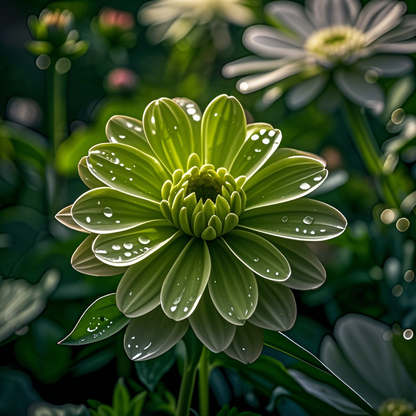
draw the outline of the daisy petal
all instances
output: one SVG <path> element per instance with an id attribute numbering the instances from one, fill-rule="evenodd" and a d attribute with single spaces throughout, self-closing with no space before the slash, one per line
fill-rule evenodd
<path id="1" fill-rule="evenodd" d="M 179 322 L 174 321 L 168 318 L 163 312 L 161 308 L 157 308 L 145 315 L 131 320 L 127 327 L 124 339 L 124 347 L 127 354 L 130 359 L 136 361 L 142 361 L 160 356 L 179 342 L 185 334 L 189 325 L 187 320 Z"/>
<path id="2" fill-rule="evenodd" d="M 264 337 L 262 329 L 247 322 L 243 326 L 237 327 L 235 336 L 231 344 L 224 352 L 229 356 L 245 364 L 251 363 L 259 357 L 263 348 L 263 341 Z"/>
<path id="3" fill-rule="evenodd" d="M 334 73 L 334 81 L 343 94 L 354 103 L 372 110 L 375 114 L 379 114 L 383 111 L 384 105 L 384 94 L 381 86 L 376 83 L 368 83 L 362 75 L 352 72 L 340 69 Z"/>
<path id="4" fill-rule="evenodd" d="M 105 264 L 96 258 L 92 250 L 93 243 L 97 236 L 96 234 L 92 234 L 84 240 L 81 244 L 76 250 L 72 256 L 71 260 L 71 264 L 74 269 L 81 273 L 90 275 L 95 276 L 114 276 L 125 272 L 128 268 L 120 267 L 115 267 Z"/>
<path id="5" fill-rule="evenodd" d="M 246 211 L 240 216 L 240 220 L 239 227 L 241 227 L 267 234 L 295 240 L 308 241 L 321 241 L 336 237 L 342 233 L 346 227 L 346 219 L 338 210 L 322 202 L 304 198 L 303 199 L 288 202 L 281 204 L 257 208 Z"/>
<path id="6" fill-rule="evenodd" d="M 224 95 L 220 95 L 209 104 L 203 115 L 202 124 L 203 157 L 204 163 L 209 163 L 213 165 L 217 168 L 223 167 L 229 169 L 236 154 L 244 142 L 246 133 L 246 120 L 243 108 L 237 99 L 231 96 Z"/>
<path id="7" fill-rule="evenodd" d="M 290 275 L 290 265 L 284 256 L 269 242 L 265 239 L 253 233 L 237 229 L 235 229 L 223 236 L 223 239 L 230 250 L 236 257 L 255 273 L 267 279 L 275 281 L 285 281 Z"/>
<path id="8" fill-rule="evenodd" d="M 137 198 L 109 188 L 96 188 L 85 193 L 78 198 L 72 206 L 71 215 L 76 223 L 88 231 L 103 234 L 127 230 L 149 221 L 157 219 L 164 219 L 159 207 L 159 205 L 145 199 Z"/>
<path id="9" fill-rule="evenodd" d="M 271 125 L 264 123 L 256 123 L 247 125 L 246 140 L 238 152 L 231 166 L 230 172 L 235 178 L 243 174 L 247 179 L 257 172 L 275 151 L 280 144 L 282 136 L 280 130 L 274 129 Z"/>
<path id="10" fill-rule="evenodd" d="M 211 270 L 211 261 L 207 245 L 205 241 L 197 238 L 192 238 L 177 259 L 166 277 L 161 290 L 161 304 L 164 311 L 168 317 L 177 321 L 183 320 L 193 313 L 207 285 Z"/>
<path id="11" fill-rule="evenodd" d="M 87 231 L 76 223 L 75 222 L 72 217 L 71 214 L 72 205 L 69 205 L 58 212 L 55 216 L 56 219 L 65 226 L 74 230 L 82 232 L 87 233 Z"/>
<path id="12" fill-rule="evenodd" d="M 221 352 L 229 346 L 235 336 L 236 327 L 223 318 L 218 312 L 211 300 L 209 293 L 209 291 L 205 290 L 195 310 L 191 316 L 190 314 L 189 321 L 191 326 L 196 335 L 207 348 L 216 353 Z"/>
<path id="13" fill-rule="evenodd" d="M 166 220 L 151 221 L 129 230 L 117 233 L 103 234 L 98 236 L 93 245 L 93 251 L 96 257 L 103 262 L 115 266 L 129 266 L 138 262 L 146 256 L 171 240 L 178 229 Z"/>
<path id="14" fill-rule="evenodd" d="M 174 263 L 185 247 L 191 238 L 179 232 L 167 243 L 144 258 L 138 263 L 129 267 L 127 271 L 122 278 L 117 289 L 116 296 L 118 308 L 128 317 L 135 317 L 143 315 L 154 309 L 160 304 L 160 292 L 164 281 Z"/>
<path id="15" fill-rule="evenodd" d="M 249 322 L 261 328 L 277 331 L 285 331 L 290 329 L 294 324 L 296 317 L 296 304 L 294 296 L 290 289 L 278 283 L 268 280 L 259 278 L 257 279 L 259 294 L 259 301 L 255 311 L 249 320 Z"/>
<path id="16" fill-rule="evenodd" d="M 188 118 L 184 111 L 178 104 L 167 98 L 161 98 L 150 103 L 145 110 L 143 117 L 143 123 L 146 136 L 152 149 L 162 163 L 171 173 L 180 168 L 185 171 L 187 167 L 187 160 L 189 155 L 195 152 L 196 148 L 191 126 Z"/>
<path id="17" fill-rule="evenodd" d="M 311 19 L 315 24 L 319 28 L 327 26 L 338 25 L 354 25 L 356 19 L 360 11 L 361 7 L 360 3 L 356 0 L 322 0 L 318 1 L 310 0 L 306 2 L 308 8 L 312 13 Z"/>
<path id="18" fill-rule="evenodd" d="M 249 74 L 262 72 L 271 71 L 286 65 L 292 62 L 292 59 L 260 59 L 255 56 L 251 56 L 242 58 L 228 64 L 223 67 L 222 73 L 224 77 L 229 78 L 237 76 Z"/>
<path id="19" fill-rule="evenodd" d="M 131 146 L 149 155 L 154 157 L 155 155 L 150 146 L 145 135 L 142 122 L 130 117 L 117 115 L 112 117 L 111 117 L 106 126 L 106 133 L 107 137 L 110 142 L 123 144 Z"/>
<path id="20" fill-rule="evenodd" d="M 364 32 L 370 29 L 375 25 L 381 22 L 389 11 L 390 11 L 395 2 L 393 2 L 390 0 L 379 0 L 377 1 L 371 1 L 363 8 L 358 17 L 355 26 L 360 30 Z"/>
<path id="21" fill-rule="evenodd" d="M 168 175 L 158 161 L 154 157 L 150 156 L 145 153 L 130 146 L 114 143 L 102 144 L 92 147 L 89 151 L 89 155 L 87 159 L 87 164 L 89 169 L 94 176 L 111 188 L 116 189 L 124 193 L 157 202 L 161 200 L 160 190 L 164 182 L 169 179 Z"/>
<path id="22" fill-rule="evenodd" d="M 105 184 L 98 179 L 92 174 L 88 168 L 87 163 L 87 156 L 84 156 L 80 161 L 78 165 L 78 172 L 81 179 L 88 188 L 92 189 L 105 186 Z"/>
<path id="23" fill-rule="evenodd" d="M 398 42 L 410 39 L 416 35 L 416 15 L 404 15 L 401 24 L 395 28 L 387 33 L 381 36 L 373 45 L 382 45 L 383 43 L 387 43 Z"/>
<path id="24" fill-rule="evenodd" d="M 211 258 L 211 273 L 208 285 L 211 298 L 216 308 L 223 318 L 235 325 L 243 325 L 245 320 L 249 318 L 253 313 L 257 305 L 258 296 L 257 283 L 253 273 L 234 256 L 222 240 L 217 239 L 208 243 L 209 250 Z"/>
<path id="25" fill-rule="evenodd" d="M 416 53 L 416 40 L 408 40 L 410 41 L 397 42 L 387 43 L 383 43 L 379 45 L 375 45 L 371 49 L 373 53 L 388 53 L 405 54 Z"/>
<path id="26" fill-rule="evenodd" d="M 414 66 L 413 60 L 410 57 L 404 56 L 377 55 L 369 58 L 363 59 L 359 61 L 354 66 L 361 71 L 375 70 L 381 77 L 399 77 L 413 70 Z"/>
<path id="27" fill-rule="evenodd" d="M 274 158 L 274 162 L 263 168 L 259 171 L 248 181 L 244 184 L 243 188 L 247 196 L 247 210 L 270 205 L 279 204 L 299 198 L 308 194 L 321 185 L 329 174 L 319 159 L 309 157 L 300 155 L 298 156 L 284 157 L 279 159 L 277 154 Z M 286 154 L 282 152 L 282 157 Z"/>

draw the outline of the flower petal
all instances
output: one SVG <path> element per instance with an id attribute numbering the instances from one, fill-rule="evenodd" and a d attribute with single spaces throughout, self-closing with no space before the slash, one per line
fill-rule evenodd
<path id="1" fill-rule="evenodd" d="M 334 25 L 354 25 L 356 19 L 360 11 L 361 7 L 360 2 L 356 0 L 322 0 L 318 1 L 312 0 L 307 0 L 306 4 L 308 8 L 312 13 L 311 18 L 312 20 L 318 28 Z"/>
<path id="2" fill-rule="evenodd" d="M 355 26 L 360 30 L 364 32 L 370 29 L 375 25 L 383 20 L 384 18 L 395 4 L 397 2 L 393 2 L 390 0 L 380 0 L 378 1 L 371 1 L 363 8 L 358 17 Z"/>
<path id="3" fill-rule="evenodd" d="M 127 354 L 130 359 L 136 361 L 142 361 L 160 356 L 174 346 L 185 334 L 189 325 L 187 320 L 177 322 L 170 319 L 164 314 L 161 308 L 157 308 L 145 315 L 137 318 L 132 319 L 127 327 L 124 339 L 124 347 Z"/>
<path id="4" fill-rule="evenodd" d="M 178 230 L 172 224 L 165 220 L 154 220 L 141 225 L 132 229 L 118 233 L 104 234 L 98 236 L 95 241 L 92 248 L 96 257 L 103 262 L 116 267 L 123 266 L 129 266 L 138 262 L 143 258 L 170 241 Z"/>
<path id="5" fill-rule="evenodd" d="M 211 273 L 208 285 L 211 298 L 216 308 L 223 318 L 235 325 L 243 325 L 245 320 L 249 318 L 253 313 L 257 305 L 258 296 L 257 283 L 252 271 L 249 269 L 239 260 L 230 251 L 222 240 L 217 239 L 208 243 L 211 259 Z"/>
<path id="6" fill-rule="evenodd" d="M 119 283 L 116 294 L 117 305 L 124 314 L 129 317 L 135 317 L 143 315 L 152 310 L 160 304 L 160 292 L 164 281 L 174 263 L 191 238 L 178 231 L 169 242 L 151 253 L 136 264 L 129 267 Z"/>
<path id="7" fill-rule="evenodd" d="M 239 227 L 246 228 L 263 233 L 276 236 L 295 240 L 310 241 L 321 241 L 333 238 L 339 235 L 345 230 L 347 222 L 344 216 L 336 209 L 322 202 L 304 198 L 303 199 L 288 202 L 280 204 L 246 210 L 240 217 Z"/>
<path id="8" fill-rule="evenodd" d="M 178 104 L 167 98 L 161 98 L 150 103 L 145 110 L 143 118 L 143 123 L 146 136 L 150 145 L 154 152 L 162 163 L 171 173 L 178 169 L 186 171 L 188 158 L 190 154 L 194 153 L 197 147 L 189 120 L 186 114 Z"/>
<path id="9" fill-rule="evenodd" d="M 397 27 L 380 37 L 372 46 L 378 45 L 382 45 L 384 43 L 398 42 L 410 39 L 416 35 L 416 15 L 407 15 L 403 17 L 401 23 Z"/>
<path id="10" fill-rule="evenodd" d="M 244 142 L 246 131 L 246 120 L 243 108 L 237 99 L 231 96 L 221 95 L 212 100 L 203 114 L 202 123 L 203 161 L 213 165 L 217 168 L 223 167 L 229 169 L 236 154 Z"/>
<path id="11" fill-rule="evenodd" d="M 74 269 L 81 273 L 90 275 L 95 276 L 114 276 L 125 272 L 128 268 L 120 267 L 115 267 L 105 264 L 96 258 L 92 250 L 92 245 L 97 236 L 96 234 L 92 234 L 85 239 L 76 250 L 73 254 L 71 260 L 71 264 Z"/>
<path id="12" fill-rule="evenodd" d="M 161 290 L 161 302 L 162 308 L 168 317 L 177 321 L 183 320 L 193 313 L 207 285 L 211 270 L 211 261 L 207 245 L 205 241 L 197 238 L 192 238 L 177 259 L 166 277 Z"/>
<path id="13" fill-rule="evenodd" d="M 155 156 L 149 144 L 145 135 L 142 122 L 136 119 L 130 117 L 118 115 L 111 117 L 106 126 L 106 133 L 107 137 L 110 142 L 123 144 L 131 146 L 145 153 L 150 156 Z"/>
<path id="14" fill-rule="evenodd" d="M 72 205 L 69 205 L 58 212 L 55 216 L 56 219 L 62 224 L 71 229 L 82 232 L 87 233 L 87 231 L 76 223 L 75 222 L 72 217 L 71 214 Z"/>
<path id="15" fill-rule="evenodd" d="M 283 255 L 270 243 L 265 239 L 253 233 L 237 229 L 235 229 L 223 236 L 223 239 L 232 253 L 250 269 L 261 277 L 275 281 L 285 281 L 290 275 L 291 271 L 289 263 Z"/>
<path id="16" fill-rule="evenodd" d="M 255 123 L 247 126 L 247 131 L 245 141 L 235 157 L 230 170 L 230 173 L 235 177 L 243 175 L 248 179 L 257 172 L 274 152 L 280 144 L 282 136 L 280 130 L 274 128 L 270 125 L 266 123 Z"/>
<path id="17" fill-rule="evenodd" d="M 92 189 L 105 186 L 105 184 L 98 179 L 92 174 L 88 168 L 87 163 L 87 156 L 84 156 L 80 161 L 78 165 L 78 172 L 81 179 L 88 188 Z"/>
<path id="18" fill-rule="evenodd" d="M 133 228 L 143 223 L 157 219 L 164 219 L 159 207 L 159 205 L 145 199 L 137 198 L 109 188 L 96 188 L 85 193 L 78 198 L 73 205 L 71 213 L 75 222 L 82 227 L 89 231 L 103 234 L 126 230 Z"/>
<path id="19" fill-rule="evenodd" d="M 229 356 L 245 364 L 251 363 L 259 357 L 263 348 L 263 330 L 256 326 L 246 322 L 243 326 L 237 327 L 235 336 L 231 344 L 224 352 Z"/>
<path id="20" fill-rule="evenodd" d="M 116 189 L 124 193 L 157 202 L 161 201 L 160 191 L 163 184 L 169 177 L 157 159 L 130 146 L 116 143 L 111 143 L 107 144 L 102 144 L 92 147 L 89 151 L 89 155 L 87 159 L 87 164 L 89 169 L 94 176 L 111 188 Z"/>
<path id="21" fill-rule="evenodd" d="M 258 207 L 284 203 L 305 196 L 314 190 L 322 184 L 326 178 L 328 174 L 324 164 L 318 159 L 300 155 L 285 157 L 286 153 L 281 153 L 282 158 L 279 158 L 279 154 L 275 154 L 274 161 L 265 166 L 244 184 L 243 188 L 246 193 L 247 199 L 246 209 L 249 210 Z"/>
<path id="22" fill-rule="evenodd" d="M 256 56 L 249 56 L 237 60 L 230 63 L 224 66 L 222 72 L 223 76 L 227 78 L 243 75 L 261 72 L 271 71 L 281 67 L 293 61 L 292 59 L 286 59 L 282 58 L 278 59 L 261 59 Z"/>
<path id="23" fill-rule="evenodd" d="M 208 290 L 205 290 L 194 312 L 190 315 L 189 320 L 191 326 L 196 335 L 207 348 L 216 353 L 221 352 L 229 346 L 235 336 L 236 327 L 223 318 L 218 312 L 211 300 Z"/>
<path id="24" fill-rule="evenodd" d="M 266 279 L 259 278 L 257 279 L 259 294 L 259 301 L 255 311 L 249 320 L 250 323 L 264 329 L 268 329 L 276 331 L 284 331 L 288 330 L 294 325 L 296 318 L 296 304 L 294 296 L 290 289 L 280 284 Z"/>
<path id="25" fill-rule="evenodd" d="M 405 54 L 416 53 L 416 40 L 408 40 L 410 41 L 397 42 L 387 43 L 383 43 L 379 45 L 374 45 L 371 49 L 371 53 L 388 53 Z"/>
<path id="26" fill-rule="evenodd" d="M 414 66 L 413 60 L 409 57 L 405 56 L 378 55 L 372 57 L 360 60 L 354 65 L 359 70 L 364 72 L 370 70 L 375 70 L 379 76 L 384 77 L 398 77 L 403 75 L 413 70 Z"/>

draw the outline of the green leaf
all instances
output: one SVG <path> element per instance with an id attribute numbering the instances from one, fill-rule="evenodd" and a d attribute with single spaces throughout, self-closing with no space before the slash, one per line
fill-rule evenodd
<path id="1" fill-rule="evenodd" d="M 406 369 L 413 380 L 416 384 L 416 357 L 414 352 L 416 351 L 416 337 L 412 337 L 411 339 L 405 339 L 401 333 L 399 334 L 394 334 L 392 339 L 393 345 L 397 352 Z"/>
<path id="2" fill-rule="evenodd" d="M 149 221 L 159 219 L 164 219 L 158 204 L 145 199 L 139 198 L 125 194 L 119 191 L 108 188 L 98 188 L 86 192 L 77 199 L 73 205 L 71 214 L 76 223 L 87 230 L 96 233 L 109 233 L 127 230 Z"/>
<path id="3" fill-rule="evenodd" d="M 128 324 L 129 318 L 125 317 L 121 311 L 117 308 L 115 300 L 115 294 L 109 294 L 98 299 L 88 307 L 79 320 L 72 332 L 58 344 L 62 345 L 83 345 L 102 340 L 111 336 L 119 331 Z"/>
<path id="4" fill-rule="evenodd" d="M 84 156 L 80 161 L 78 165 L 78 172 L 81 179 L 88 188 L 92 189 L 105 186 L 105 184 L 93 175 L 88 168 L 87 163 L 87 156 Z"/>
<path id="5" fill-rule="evenodd" d="M 116 415 L 126 415 L 129 407 L 130 397 L 128 390 L 125 385 L 121 377 L 117 382 L 113 394 L 113 401 L 112 406 Z"/>
<path id="6" fill-rule="evenodd" d="M 279 281 L 287 280 L 291 272 L 290 266 L 288 262 L 281 252 L 275 248 L 272 244 L 265 239 L 253 233 L 237 229 L 235 229 L 223 236 L 223 239 L 230 250 L 234 255 L 256 274 L 270 280 Z"/>
<path id="7" fill-rule="evenodd" d="M 27 41 L 25 45 L 26 49 L 32 54 L 36 56 L 39 56 L 43 54 L 49 55 L 53 50 L 54 48 L 53 46 L 50 42 L 42 41 Z"/>
<path id="8" fill-rule="evenodd" d="M 117 289 L 116 299 L 118 307 L 126 316 L 133 317 L 144 315 L 156 307 L 160 304 L 160 294 L 163 283 L 174 263 L 185 247 L 190 240 L 190 237 L 178 231 L 172 239 L 166 244 L 160 247 L 149 255 L 144 258 L 138 263 L 129 267 L 121 280 Z"/>
<path id="9" fill-rule="evenodd" d="M 243 108 L 237 99 L 231 96 L 221 95 L 212 100 L 203 114 L 202 123 L 202 150 L 203 154 L 201 159 L 206 163 L 212 164 L 217 168 L 223 167 L 229 170 L 237 153 L 244 142 L 246 134 L 246 120 Z"/>
<path id="10" fill-rule="evenodd" d="M 151 147 L 159 159 L 168 170 L 171 173 L 178 169 L 186 171 L 188 158 L 190 154 L 195 153 L 196 148 L 190 123 L 187 116 L 181 107 L 170 99 L 162 98 L 149 104 L 146 109 L 143 116 L 143 123 L 146 136 Z"/>
<path id="11" fill-rule="evenodd" d="M 267 234 L 290 239 L 306 241 L 321 241 L 333 238 L 339 235 L 345 230 L 347 223 L 345 217 L 336 209 L 322 202 L 304 198 L 300 200 L 290 201 L 282 204 L 274 205 L 246 210 L 240 217 L 239 227 L 242 227 Z"/>
<path id="12" fill-rule="evenodd" d="M 232 164 L 230 172 L 235 178 L 243 174 L 248 179 L 254 175 L 273 154 L 275 152 L 281 141 L 282 136 L 280 130 L 274 128 L 270 125 L 266 123 L 256 123 L 247 125 L 247 131 L 245 141 L 244 143 L 238 152 Z"/>
<path id="13" fill-rule="evenodd" d="M 243 325 L 245 321 L 253 314 L 257 304 L 258 296 L 257 283 L 252 271 L 245 266 L 228 248 L 222 240 L 218 239 L 208 243 L 211 259 L 211 274 L 208 285 L 211 298 L 216 308 L 223 318 L 235 325 Z"/>
<path id="14" fill-rule="evenodd" d="M 56 219 L 62 224 L 71 229 L 82 232 L 87 233 L 87 231 L 83 228 L 78 225 L 73 219 L 71 213 L 72 205 L 69 205 L 58 212 L 55 216 Z"/>
<path id="15" fill-rule="evenodd" d="M 128 416 L 140 416 L 147 396 L 147 392 L 143 391 L 134 397 L 130 403 L 128 414 Z"/>
<path id="16" fill-rule="evenodd" d="M 117 416 L 111 407 L 107 405 L 103 404 L 99 406 L 97 410 L 98 410 L 98 416 Z"/>
<path id="17" fill-rule="evenodd" d="M 206 242 L 201 239 L 192 238 L 177 259 L 166 277 L 161 290 L 161 306 L 165 313 L 168 317 L 177 321 L 182 320 L 190 316 L 196 307 L 207 285 L 211 269 L 211 263 L 210 256 Z"/>
<path id="18" fill-rule="evenodd" d="M 87 164 L 89 169 L 93 175 L 110 188 L 116 189 L 127 194 L 150 200 L 156 202 L 160 202 L 161 198 L 161 189 L 163 184 L 169 177 L 157 159 L 130 146 L 115 143 L 97 145 L 90 149 Z"/>

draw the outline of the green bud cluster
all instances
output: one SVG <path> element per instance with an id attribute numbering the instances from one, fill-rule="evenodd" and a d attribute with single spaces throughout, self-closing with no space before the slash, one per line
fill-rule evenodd
<path id="1" fill-rule="evenodd" d="M 172 180 L 168 180 L 163 184 L 161 192 L 162 197 L 161 210 L 165 218 L 186 234 L 206 240 L 212 240 L 231 231 L 239 223 L 239 215 L 244 211 L 247 198 L 242 187 L 246 179 L 243 175 L 235 179 L 222 167 L 216 170 L 214 166 L 210 164 L 201 165 L 199 158 L 195 153 L 188 158 L 188 169 L 185 173 L 180 169 L 173 172 Z"/>

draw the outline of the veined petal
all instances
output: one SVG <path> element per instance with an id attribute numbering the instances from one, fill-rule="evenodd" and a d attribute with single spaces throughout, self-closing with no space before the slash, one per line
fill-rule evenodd
<path id="1" fill-rule="evenodd" d="M 122 278 L 117 289 L 116 295 L 117 305 L 120 310 L 128 317 L 137 317 L 145 314 L 157 307 L 160 303 L 160 292 L 164 281 L 176 260 L 186 246 L 191 238 L 178 231 L 168 243 L 155 250 L 136 264 L 129 267 L 127 271 Z"/>
<path id="2" fill-rule="evenodd" d="M 75 222 L 82 227 L 91 232 L 103 234 L 127 230 L 149 221 L 157 219 L 164 219 L 158 204 L 145 199 L 137 198 L 109 188 L 96 188 L 85 193 L 76 200 L 72 207 L 71 214 Z"/>
<path id="3" fill-rule="evenodd" d="M 163 245 L 169 242 L 178 230 L 172 224 L 165 220 L 154 220 L 141 225 L 132 229 L 118 233 L 104 234 L 98 236 L 93 245 L 93 251 L 96 257 L 103 262 L 116 267 L 123 266 L 129 266 L 136 263 Z"/>
<path id="4" fill-rule="evenodd" d="M 130 117 L 118 115 L 111 117 L 106 126 L 106 133 L 107 137 L 110 142 L 123 144 L 131 146 L 149 155 L 154 157 L 155 155 L 150 146 L 145 135 L 142 122 L 136 119 Z"/>
<path id="5" fill-rule="evenodd" d="M 78 172 L 81 179 L 88 188 L 92 189 L 105 186 L 106 185 L 102 182 L 92 174 L 88 168 L 87 163 L 87 156 L 84 156 L 80 161 L 78 165 Z"/>
<path id="6" fill-rule="evenodd" d="M 154 152 L 162 163 L 168 170 L 171 173 L 178 169 L 186 171 L 188 156 L 195 152 L 196 147 L 189 119 L 181 107 L 173 101 L 167 98 L 161 98 L 150 103 L 145 110 L 143 117 L 143 123 L 146 136 L 150 145 Z"/>
<path id="7" fill-rule="evenodd" d="M 256 123 L 247 125 L 247 131 L 245 141 L 235 157 L 230 170 L 230 173 L 235 177 L 243 175 L 248 179 L 257 172 L 275 151 L 278 147 L 281 141 L 282 136 L 280 130 L 274 128 L 270 125 L 266 123 Z"/>
<path id="8" fill-rule="evenodd" d="M 58 212 L 55 216 L 55 217 L 59 222 L 67 227 L 80 232 L 89 233 L 85 229 L 79 226 L 73 219 L 71 215 L 71 213 L 72 205 L 69 205 Z"/>
<path id="9" fill-rule="evenodd" d="M 92 234 L 83 241 L 73 254 L 71 260 L 71 264 L 74 269 L 81 273 L 96 276 L 114 276 L 125 272 L 128 268 L 120 267 L 115 267 L 105 264 L 96 258 L 92 250 L 92 245 L 97 236 L 96 234 Z"/>
<path id="10" fill-rule="evenodd" d="M 160 356 L 174 346 L 185 334 L 189 325 L 187 320 L 177 322 L 168 318 L 163 312 L 161 308 L 157 308 L 145 315 L 131 320 L 127 327 L 124 339 L 124 347 L 127 354 L 130 359 L 136 361 L 142 361 Z"/>
<path id="11" fill-rule="evenodd" d="M 246 210 L 240 217 L 239 227 L 246 228 L 263 233 L 276 236 L 295 240 L 310 241 L 321 241 L 336 237 L 344 231 L 347 223 L 345 217 L 336 209 L 322 202 L 304 198 L 300 200 L 296 200 L 280 204 Z"/>
<path id="12" fill-rule="evenodd" d="M 229 356 L 245 364 L 251 363 L 259 357 L 262 351 L 264 335 L 262 329 L 247 322 L 243 326 L 237 327 L 235 336 L 231 344 L 224 352 Z"/>
<path id="13" fill-rule="evenodd" d="M 246 193 L 247 199 L 246 209 L 249 210 L 258 207 L 284 203 L 305 196 L 321 185 L 327 177 L 328 173 L 323 163 L 318 159 L 300 155 L 294 155 L 282 159 L 274 158 L 275 162 L 269 164 L 260 170 L 249 180 L 245 183 L 243 188 Z"/>
<path id="14" fill-rule="evenodd" d="M 224 319 L 235 325 L 243 325 L 245 321 L 252 315 L 257 305 L 258 296 L 257 283 L 252 271 L 245 266 L 228 248 L 222 240 L 217 239 L 208 243 L 211 259 L 211 273 L 208 285 L 211 298 L 218 311 Z"/>
<path id="15" fill-rule="evenodd" d="M 236 154 L 244 142 L 246 131 L 246 120 L 243 108 L 237 99 L 231 96 L 221 95 L 210 102 L 203 115 L 202 122 L 202 130 L 203 156 L 202 160 L 206 163 L 210 163 L 218 168 L 222 167 L 229 169 Z"/>
<path id="16" fill-rule="evenodd" d="M 177 321 L 183 320 L 193 313 L 207 285 L 211 270 L 211 260 L 207 245 L 205 241 L 197 238 L 192 238 L 177 259 L 166 277 L 161 290 L 161 305 L 165 313 L 168 317 Z"/>
<path id="17" fill-rule="evenodd" d="M 284 331 L 288 330 L 294 325 L 296 318 L 296 304 L 294 296 L 290 289 L 276 282 L 274 282 L 261 278 L 257 278 L 259 294 L 259 301 L 255 311 L 249 320 L 249 322 L 261 328 L 277 331 Z"/>
<path id="18" fill-rule="evenodd" d="M 208 290 L 205 290 L 194 312 L 190 315 L 189 320 L 191 326 L 196 335 L 207 348 L 216 353 L 220 352 L 227 348 L 233 340 L 236 330 L 236 326 L 224 319 L 219 313 L 212 302 Z"/>
<path id="19" fill-rule="evenodd" d="M 359 70 L 365 72 L 369 70 L 375 70 L 380 77 L 398 77 L 403 75 L 413 70 L 414 66 L 413 60 L 410 57 L 404 56 L 378 55 L 368 58 L 359 60 L 354 66 Z"/>
<path id="20" fill-rule="evenodd" d="M 169 177 L 157 159 L 130 146 L 116 143 L 97 145 L 90 149 L 87 161 L 88 168 L 94 176 L 111 188 L 116 189 L 124 193 L 157 202 L 161 200 L 160 190 L 163 184 Z"/>
<path id="21" fill-rule="evenodd" d="M 291 271 L 290 266 L 286 258 L 269 242 L 265 239 L 253 233 L 237 229 L 235 229 L 223 236 L 223 239 L 232 253 L 249 268 L 258 275 L 274 281 L 285 281 L 290 275 Z"/>

